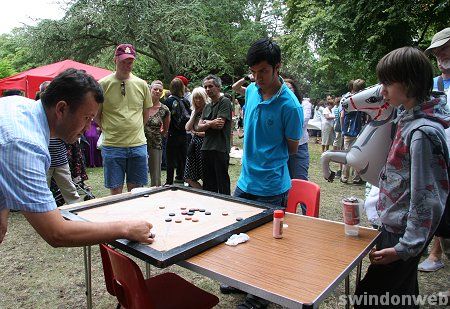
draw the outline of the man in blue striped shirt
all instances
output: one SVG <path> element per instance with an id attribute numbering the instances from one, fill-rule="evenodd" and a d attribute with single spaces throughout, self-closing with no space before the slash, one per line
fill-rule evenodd
<path id="1" fill-rule="evenodd" d="M 0 99 L 0 189 L 0 244 L 6 233 L 9 210 L 20 210 L 36 231 L 53 247 L 90 245 L 122 238 L 148 243 L 153 241 L 150 237 L 151 224 L 144 221 L 128 221 L 97 223 L 65 221 L 56 207 L 54 199 L 47 185 L 46 173 L 50 166 L 50 156 L 48 148 L 50 137 L 60 138 L 68 143 L 73 143 L 88 128 L 98 109 L 98 104 L 103 102 L 103 93 L 98 83 L 83 71 L 68 69 L 56 77 L 42 95 L 40 101 L 34 101 L 18 96 L 14 96 Z"/>

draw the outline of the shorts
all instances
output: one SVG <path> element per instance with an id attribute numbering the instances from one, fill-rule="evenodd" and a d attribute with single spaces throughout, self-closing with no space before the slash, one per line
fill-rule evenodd
<path id="1" fill-rule="evenodd" d="M 147 185 L 148 181 L 148 162 L 147 145 L 141 145 L 143 146 L 129 147 L 119 147 L 103 146 L 101 152 L 102 152 L 104 171 L 104 184 L 106 188 L 111 189 L 122 187 L 126 176 L 126 182 L 141 186 Z"/>

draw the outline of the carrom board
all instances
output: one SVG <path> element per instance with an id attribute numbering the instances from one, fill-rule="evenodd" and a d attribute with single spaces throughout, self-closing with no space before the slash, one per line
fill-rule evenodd
<path id="1" fill-rule="evenodd" d="M 152 232 L 155 236 L 154 242 L 150 245 L 138 243 L 126 240 L 116 240 L 110 244 L 158 267 L 165 267 L 193 256 L 209 248 L 227 240 L 231 235 L 247 231 L 268 222 L 272 219 L 273 210 L 268 205 L 200 190 L 178 186 L 172 186 L 155 189 L 147 193 L 129 194 L 112 201 L 99 201 L 98 205 L 94 201 L 88 205 L 69 207 L 62 211 L 64 217 L 71 220 L 97 222 L 125 220 L 146 220 L 153 224 Z M 193 214 L 189 212 L 194 209 Z"/>

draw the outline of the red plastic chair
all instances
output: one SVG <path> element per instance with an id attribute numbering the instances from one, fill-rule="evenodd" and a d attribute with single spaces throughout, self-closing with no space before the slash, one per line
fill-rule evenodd
<path id="1" fill-rule="evenodd" d="M 287 206 L 285 211 L 292 213 L 297 213 L 297 208 L 300 203 L 306 205 L 306 216 L 319 217 L 320 193 L 320 187 L 316 184 L 312 182 L 298 179 L 292 179 L 291 182 L 292 187 L 291 188 L 288 195 Z"/>
<path id="2" fill-rule="evenodd" d="M 145 280 L 140 269 L 134 261 L 104 244 L 100 244 L 100 249 L 102 256 L 102 261 L 104 268 L 111 270 L 109 278 L 106 278 L 108 272 L 104 271 L 105 275 L 105 281 L 110 283 L 113 288 L 113 293 L 117 298 L 121 306 L 128 309 L 148 309 L 152 308 L 157 309 L 162 308 L 166 309 L 177 308 L 198 309 L 207 308 L 211 308 L 218 304 L 219 300 L 216 296 L 205 291 L 197 287 L 174 273 L 164 273 Z M 109 258 L 104 260 L 105 252 Z M 108 288 L 109 283 L 106 283 L 108 292 Z"/>

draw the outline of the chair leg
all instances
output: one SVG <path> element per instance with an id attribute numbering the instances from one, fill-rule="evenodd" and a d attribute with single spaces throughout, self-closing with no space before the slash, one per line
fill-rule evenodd
<path id="1" fill-rule="evenodd" d="M 85 274 L 86 292 L 87 304 L 87 308 L 90 309 L 92 308 L 92 296 L 91 275 L 91 247 L 89 246 L 84 246 L 83 248 L 84 254 Z"/>
<path id="2" fill-rule="evenodd" d="M 146 279 L 149 279 L 151 276 L 151 265 L 149 263 L 145 263 L 146 269 Z"/>
<path id="3" fill-rule="evenodd" d="M 346 276 L 345 281 L 345 294 L 347 298 L 347 301 L 345 307 L 346 309 L 350 309 L 350 303 L 348 298 L 350 294 L 350 283 L 349 276 L 350 275 Z"/>

